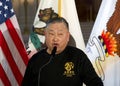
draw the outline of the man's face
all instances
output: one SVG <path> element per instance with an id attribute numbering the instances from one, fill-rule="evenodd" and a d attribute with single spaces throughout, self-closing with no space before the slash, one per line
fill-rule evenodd
<path id="1" fill-rule="evenodd" d="M 57 53 L 56 51 L 57 54 L 62 52 L 64 50 L 68 43 L 69 39 L 69 32 L 67 28 L 64 24 L 65 23 L 53 23 L 55 24 L 50 24 L 45 31 L 45 38 L 46 44 L 48 48 L 47 52 L 50 53 L 51 53 L 52 50 L 55 45 L 57 48 Z"/>

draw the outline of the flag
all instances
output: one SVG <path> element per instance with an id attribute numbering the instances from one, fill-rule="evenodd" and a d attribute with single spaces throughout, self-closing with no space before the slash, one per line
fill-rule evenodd
<path id="1" fill-rule="evenodd" d="M 28 58 L 25 48 L 23 44 L 22 38 L 16 16 L 12 7 L 12 5 L 11 0 L 0 0 L 0 86 L 20 86 L 24 73 L 28 60 Z"/>
<path id="2" fill-rule="evenodd" d="M 40 2 L 36 15 L 33 25 L 33 32 L 31 33 L 28 45 L 28 47 L 27 51 L 30 52 L 32 51 L 34 53 L 30 53 L 29 56 L 30 57 L 44 46 L 45 39 L 44 35 L 44 31 L 46 24 L 47 21 L 52 18 L 61 16 L 61 17 L 65 18 L 68 22 L 70 27 L 70 30 L 69 28 L 71 35 L 69 45 L 78 47 L 79 48 L 83 50 L 85 49 L 85 46 L 81 30 L 80 23 L 78 19 L 77 11 L 76 10 L 75 1 L 73 0 L 40 0 Z"/>
<path id="3" fill-rule="evenodd" d="M 120 86 L 120 0 L 102 0 L 102 1 L 97 17 L 94 25 L 89 39 L 86 48 L 86 52 L 91 62 L 92 62 L 95 69 L 97 73 L 101 78 L 103 80 L 104 86 Z"/>

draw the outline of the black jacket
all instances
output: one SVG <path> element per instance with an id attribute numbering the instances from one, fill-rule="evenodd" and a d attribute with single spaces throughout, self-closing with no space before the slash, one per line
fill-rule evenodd
<path id="1" fill-rule="evenodd" d="M 67 46 L 65 50 L 62 53 L 58 54 L 53 57 L 46 52 L 46 49 L 42 50 L 33 56 L 30 60 L 27 67 L 24 78 L 22 82 L 22 86 L 56 86 L 82 86 L 83 82 L 88 86 L 103 86 L 103 84 L 101 80 L 96 73 L 90 61 L 87 57 L 85 53 L 82 51 L 76 48 L 69 46 Z"/>

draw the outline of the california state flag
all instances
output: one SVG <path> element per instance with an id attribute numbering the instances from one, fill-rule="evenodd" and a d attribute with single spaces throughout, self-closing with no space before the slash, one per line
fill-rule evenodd
<path id="1" fill-rule="evenodd" d="M 45 40 L 44 35 L 44 31 L 46 24 L 47 21 L 55 17 L 57 17 L 61 16 L 65 18 L 68 22 L 70 27 L 70 30 L 69 28 L 71 35 L 70 42 L 69 44 L 73 46 L 75 46 L 83 50 L 85 49 L 85 46 L 83 38 L 81 31 L 80 24 L 78 18 L 75 4 L 74 0 L 40 0 L 40 2 L 36 15 L 33 26 L 33 31 L 30 36 L 29 43 L 27 51 L 30 52 L 29 57 L 30 57 L 35 53 L 40 50 L 44 47 Z"/>
<path id="2" fill-rule="evenodd" d="M 105 86 L 120 86 L 120 0 L 102 0 L 102 3 L 96 20 L 91 34 L 89 40 L 87 44 L 86 51 L 87 54 L 89 58 L 93 64 L 93 67 L 94 65 L 96 71 L 103 81 L 104 85 Z"/>

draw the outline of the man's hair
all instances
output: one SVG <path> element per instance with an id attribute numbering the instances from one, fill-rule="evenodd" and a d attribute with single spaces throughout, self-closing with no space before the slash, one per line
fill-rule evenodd
<path id="1" fill-rule="evenodd" d="M 55 17 L 57 18 L 53 18 L 49 20 L 46 24 L 47 24 L 46 26 L 47 28 L 50 24 L 57 23 L 64 23 L 69 30 L 69 25 L 67 21 L 62 17 Z"/>

